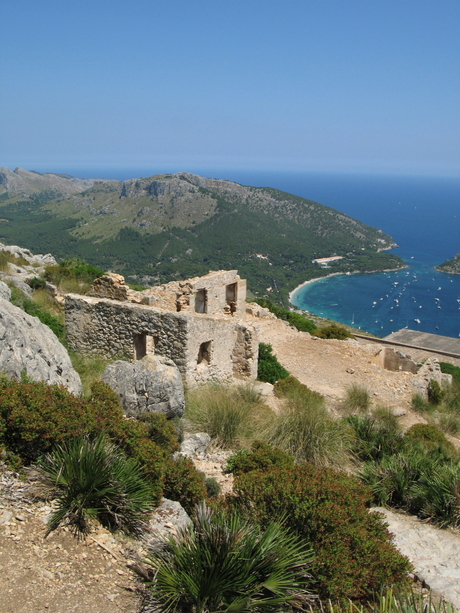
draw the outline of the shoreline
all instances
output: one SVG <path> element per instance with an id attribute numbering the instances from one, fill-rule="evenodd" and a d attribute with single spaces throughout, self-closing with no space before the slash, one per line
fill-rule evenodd
<path id="1" fill-rule="evenodd" d="M 405 266 L 396 268 L 379 270 L 373 271 L 359 271 L 359 270 L 351 272 L 337 272 L 326 275 L 308 280 L 302 283 L 292 290 L 289 294 L 289 301 L 293 306 L 292 300 L 295 296 L 295 294 L 308 284 L 332 277 L 334 276 L 343 275 L 349 276 L 355 274 L 374 274 L 386 272 L 394 272 L 405 269 L 411 267 L 407 263 Z"/>
<path id="2" fill-rule="evenodd" d="M 298 291 L 307 285 L 330 277 L 341 275 L 345 275 L 348 273 L 341 272 L 337 272 L 335 273 L 331 273 L 327 275 L 311 279 L 304 282 L 299 285 L 290 292 L 289 293 L 289 301 L 291 305 L 292 303 L 292 299 Z M 351 273 L 349 274 L 353 274 L 355 273 Z M 295 308 L 299 308 L 301 307 L 297 307 Z"/>

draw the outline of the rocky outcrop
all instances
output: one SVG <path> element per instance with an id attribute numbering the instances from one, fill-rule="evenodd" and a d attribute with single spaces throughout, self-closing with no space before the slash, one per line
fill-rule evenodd
<path id="1" fill-rule="evenodd" d="M 0 281 L 0 298 L 5 300 L 8 301 L 11 299 L 11 291 L 9 287 L 4 282 Z"/>
<path id="2" fill-rule="evenodd" d="M 147 530 L 143 537 L 148 546 L 153 547 L 160 545 L 166 541 L 172 536 L 176 535 L 178 530 L 185 528 L 193 522 L 179 502 L 163 498 L 160 506 L 156 509 L 149 522 Z"/>
<path id="3" fill-rule="evenodd" d="M 22 372 L 34 381 L 43 381 L 49 384 L 60 384 L 68 388 L 73 394 L 81 394 L 82 387 L 79 375 L 73 368 L 67 352 L 50 329 L 36 318 L 27 314 L 4 299 L 0 297 L 0 373 L 4 373 L 10 378 L 20 379 Z"/>
<path id="4" fill-rule="evenodd" d="M 34 255 L 28 250 L 15 245 L 5 245 L 0 242 L 0 252 L 7 256 L 8 262 L 0 273 L 0 279 L 6 280 L 17 287 L 23 292 L 29 296 L 32 292 L 30 287 L 27 283 L 28 280 L 41 276 L 45 273 L 46 266 L 51 265 L 57 265 L 55 258 L 50 254 L 41 255 L 43 254 Z"/>
<path id="5" fill-rule="evenodd" d="M 182 380 L 179 370 L 172 360 L 164 357 L 153 355 L 149 355 L 134 363 L 119 360 L 107 367 L 104 372 L 102 379 L 107 384 L 118 394 L 123 408 L 127 416 L 138 418 L 148 412 L 163 413 L 169 418 L 182 416 L 185 408 L 184 391 Z"/>

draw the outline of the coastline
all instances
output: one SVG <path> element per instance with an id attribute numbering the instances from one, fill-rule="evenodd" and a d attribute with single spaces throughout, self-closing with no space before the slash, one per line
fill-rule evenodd
<path id="1" fill-rule="evenodd" d="M 348 273 L 340 272 L 336 272 L 334 273 L 330 273 L 330 274 L 308 280 L 304 282 L 299 285 L 289 293 L 289 301 L 292 305 L 292 299 L 298 291 L 307 285 L 330 277 L 341 275 L 345 275 Z M 349 274 L 353 274 L 355 273 L 351 273 Z"/>
<path id="2" fill-rule="evenodd" d="M 397 271 L 410 267 L 407 263 L 405 266 L 396 268 L 378 270 L 374 271 L 361 271 L 357 270 L 352 272 L 336 272 L 326 275 L 308 280 L 299 285 L 290 292 L 289 293 L 289 301 L 293 306 L 292 300 L 295 296 L 295 294 L 308 284 L 315 282 L 335 276 L 341 275 L 364 274 L 372 274 Z"/>

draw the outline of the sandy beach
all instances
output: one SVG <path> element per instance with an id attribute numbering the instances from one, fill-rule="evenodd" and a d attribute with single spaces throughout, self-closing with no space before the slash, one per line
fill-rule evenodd
<path id="1" fill-rule="evenodd" d="M 299 285 L 293 290 L 289 293 L 289 300 L 292 305 L 292 300 L 296 293 L 301 289 L 307 285 L 333 276 L 344 275 L 349 273 L 340 272 L 336 272 L 338 273 L 331 273 L 327 275 L 308 280 Z"/>

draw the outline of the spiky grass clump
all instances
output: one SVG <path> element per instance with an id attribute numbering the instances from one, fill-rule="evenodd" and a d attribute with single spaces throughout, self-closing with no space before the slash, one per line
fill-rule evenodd
<path id="1" fill-rule="evenodd" d="M 203 504 L 196 508 L 193 524 L 181 530 L 177 536 L 170 539 L 165 549 L 149 554 L 149 560 L 155 572 L 155 578 L 151 587 L 157 610 L 169 613 L 191 611 L 195 613 L 222 612 L 247 613 L 253 611 L 263 612 L 278 611 L 285 605 L 295 603 L 299 608 L 309 599 L 307 568 L 311 565 L 312 553 L 300 538 L 284 530 L 280 523 L 273 522 L 264 530 L 236 514 L 213 512 Z"/>
<path id="2" fill-rule="evenodd" d="M 317 394 L 304 394 L 300 393 L 291 395 L 285 400 L 284 406 L 279 413 L 270 420 L 263 434 L 265 441 L 293 456 L 299 461 L 308 461 L 317 466 L 331 466 L 342 467 L 347 464 L 350 458 L 350 449 L 352 438 L 350 429 L 347 424 L 333 418 L 326 409 L 324 402 L 324 398 Z"/>
<path id="3" fill-rule="evenodd" d="M 212 384 L 200 386 L 192 390 L 187 396 L 185 417 L 196 431 L 206 431 L 216 444 L 225 448 L 238 448 L 249 444 L 257 433 L 261 422 L 271 410 L 260 402 L 260 396 L 245 388 Z"/>
<path id="4" fill-rule="evenodd" d="M 439 599 L 433 599 L 431 592 L 427 595 L 424 591 L 416 592 L 407 589 L 405 590 L 389 588 L 380 594 L 374 602 L 367 603 L 366 607 L 357 604 L 351 601 L 339 604 L 329 602 L 327 608 L 321 606 L 321 611 L 329 613 L 438 613 L 457 613 L 453 605 Z"/>
<path id="5" fill-rule="evenodd" d="M 342 405 L 348 413 L 366 413 L 369 411 L 371 404 L 371 399 L 368 390 L 355 383 L 346 388 L 346 395 Z"/>
<path id="6" fill-rule="evenodd" d="M 56 496 L 56 507 L 49 520 L 47 534 L 64 524 L 69 525 L 76 534 L 85 534 L 89 532 L 92 521 L 97 520 L 104 526 L 112 530 L 120 530 L 128 534 L 138 534 L 142 531 L 146 514 L 153 508 L 153 496 L 150 488 L 144 479 L 139 465 L 134 459 L 126 457 L 116 446 L 110 443 L 102 435 L 95 439 L 79 437 L 59 445 L 50 453 L 39 459 L 35 467 L 36 474 L 43 491 Z"/>

